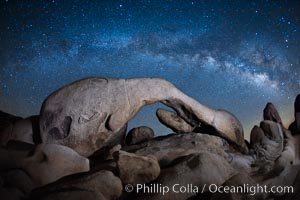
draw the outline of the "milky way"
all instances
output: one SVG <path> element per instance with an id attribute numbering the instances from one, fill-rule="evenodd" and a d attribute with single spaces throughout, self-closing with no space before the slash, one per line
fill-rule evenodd
<path id="1" fill-rule="evenodd" d="M 124 78 L 133 77 L 161 77 L 173 82 L 177 87 L 200 102 L 214 108 L 226 109 L 234 114 L 242 121 L 247 136 L 251 128 L 262 119 L 262 110 L 267 102 L 273 102 L 283 117 L 283 121 L 287 124 L 293 120 L 293 100 L 300 91 L 300 66 L 299 59 L 300 45 L 300 1 L 242 1 L 238 2 L 218 1 L 23 1 L 7 0 L 0 3 L 1 30 L 0 35 L 0 110 L 25 117 L 38 113 L 43 99 L 54 90 L 72 81 L 89 76 L 99 76 Z M 163 105 L 156 105 L 143 109 L 129 126 L 147 125 L 155 129 L 158 135 L 171 132 L 161 126 L 155 118 L 155 109 Z"/>

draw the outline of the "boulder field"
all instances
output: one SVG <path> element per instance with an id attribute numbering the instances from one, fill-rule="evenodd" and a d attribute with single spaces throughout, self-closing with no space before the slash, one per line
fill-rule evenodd
<path id="1" fill-rule="evenodd" d="M 143 78 L 121 79 L 91 77 L 74 82 L 55 91 L 44 100 L 39 115 L 22 118 L 0 111 L 0 197 L 4 200 L 9 199 L 64 200 L 73 199 L 95 200 L 164 199 L 177 200 L 196 199 L 300 199 L 300 167 L 299 163 L 300 141 L 300 94 L 295 99 L 295 120 L 287 129 L 283 124 L 283 120 L 273 104 L 269 102 L 262 112 L 263 121 L 252 128 L 249 142 L 245 140 L 242 125 L 234 115 L 227 111 L 208 107 L 188 96 L 164 79 L 154 78 Z M 156 114 L 160 122 L 174 132 L 160 137 L 150 127 L 140 126 L 127 131 L 127 124 L 142 107 L 159 101 L 174 110 L 157 109 Z M 254 194 L 250 191 L 222 193 L 213 189 L 227 187 L 231 189 L 246 185 L 251 188 L 259 185 L 267 188 L 288 186 L 293 187 L 293 192 L 286 191 L 276 192 L 258 192 Z"/>

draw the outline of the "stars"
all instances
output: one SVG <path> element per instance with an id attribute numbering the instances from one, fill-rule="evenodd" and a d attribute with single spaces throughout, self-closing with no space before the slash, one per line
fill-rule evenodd
<path id="1" fill-rule="evenodd" d="M 29 24 L 25 26 L 28 30 L 29 29 L 33 28 L 33 25 L 31 24 Z"/>
<path id="2" fill-rule="evenodd" d="M 292 22 L 288 19 L 285 17 L 283 16 L 279 18 L 279 23 L 283 25 L 291 26 L 292 24 Z"/>
<path id="3" fill-rule="evenodd" d="M 241 105 L 263 105 L 267 99 L 283 103 L 287 96 L 294 96 L 293 91 L 300 91 L 300 85 L 296 74 L 300 74 L 300 65 L 295 57 L 300 39 L 297 23 L 298 16 L 294 16 L 284 1 L 277 1 L 268 3 L 256 1 L 251 2 L 249 7 L 243 2 L 228 4 L 221 1 L 208 1 L 204 3 L 200 1 L 155 1 L 128 1 L 108 2 L 88 1 L 81 3 L 74 1 L 71 6 L 62 2 L 58 9 L 56 5 L 61 1 L 50 0 L 39 15 L 31 15 L 33 11 L 38 9 L 36 4 L 28 2 L 18 5 L 20 12 L 8 18 L 0 35 L 0 44 L 5 43 L 9 54 L 4 52 L 0 57 L 0 68 L 1 79 L 7 86 L 0 85 L 0 90 L 8 86 L 12 94 L 22 91 L 27 91 L 20 96 L 34 101 L 32 108 L 28 109 L 32 112 L 39 109 L 38 105 L 44 96 L 68 82 L 90 75 L 116 77 L 153 76 L 166 78 L 173 82 L 183 82 L 180 86 L 183 91 L 195 95 L 201 86 L 201 92 L 199 99 L 217 104 L 220 97 L 234 95 L 219 107 L 225 107 L 243 115 L 252 115 L 256 109 L 251 110 L 246 114 L 240 110 Z M 3 54 L 15 68 L 3 63 Z M 282 100 L 278 95 L 282 88 L 286 92 Z M 0 8 L 1 13 L 6 13 L 9 9 Z M 254 46 L 265 46 L 258 50 Z M 0 111 L 4 104 L 0 100 Z M 18 85 L 11 80 L 19 80 Z M 4 43 L 2 38 L 9 38 Z M 242 99 L 237 102 L 231 99 Z M 292 81 L 296 86 L 290 86 Z M 241 92 L 239 88 L 246 88 Z M 0 94 L 1 99 L 6 98 Z M 14 69 L 18 74 L 9 69 Z M 189 77 L 188 81 L 183 77 Z"/>
<path id="4" fill-rule="evenodd" d="M 284 23 L 286 22 L 286 20 L 284 16 L 283 16 L 279 18 L 279 22 Z"/>

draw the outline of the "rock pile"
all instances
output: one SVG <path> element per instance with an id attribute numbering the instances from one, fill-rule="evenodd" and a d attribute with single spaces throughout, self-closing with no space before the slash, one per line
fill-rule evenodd
<path id="1" fill-rule="evenodd" d="M 131 145 L 147 141 L 147 140 L 151 140 L 154 136 L 154 133 L 152 129 L 148 127 L 144 126 L 140 126 L 142 127 L 136 127 L 129 131 L 126 137 L 126 143 L 127 145 Z"/>
<path id="2" fill-rule="evenodd" d="M 268 103 L 263 112 L 263 121 L 252 129 L 250 143 L 245 141 L 241 124 L 236 117 L 224 110 L 214 110 L 203 105 L 183 93 L 170 83 L 162 79 L 152 78 L 127 79 L 87 78 L 70 84 L 54 92 L 45 99 L 39 116 L 32 116 L 24 119 L 0 112 L 0 193 L 1 199 L 65 200 L 70 199 L 100 200 L 155 199 L 220 199 L 259 199 L 282 198 L 295 199 L 300 198 L 299 174 L 300 126 L 300 95 L 297 96 L 295 103 L 295 121 L 286 129 L 278 112 L 272 103 Z M 127 124 L 142 106 L 160 101 L 174 110 L 175 112 L 158 109 L 156 114 L 160 122 L 173 130 L 174 134 L 156 137 L 152 129 L 144 126 L 134 128 L 127 133 Z M 227 193 L 213 192 L 209 186 L 236 187 L 244 184 L 250 186 L 261 185 L 270 188 L 274 186 L 294 186 L 294 192 L 272 193 L 262 192 L 253 196 L 250 191 L 243 193 Z"/>
<path id="3" fill-rule="evenodd" d="M 294 114 L 295 120 L 289 127 L 289 129 L 293 135 L 295 135 L 300 133 L 300 94 L 298 95 L 297 95 L 294 105 Z"/>

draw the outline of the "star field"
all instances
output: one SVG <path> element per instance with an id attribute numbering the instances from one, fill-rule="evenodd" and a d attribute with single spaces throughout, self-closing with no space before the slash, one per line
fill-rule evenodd
<path id="1" fill-rule="evenodd" d="M 299 61 L 300 44 L 300 1 L 146 1 L 15 1 L 7 0 L 0 2 L 0 99 L 0 110 L 17 115 L 26 116 L 38 114 L 43 99 L 54 90 L 72 81 L 89 76 L 101 76 L 125 78 L 132 77 L 161 77 L 173 82 L 177 87 L 200 102 L 209 106 L 228 110 L 237 116 L 243 124 L 247 136 L 252 127 L 262 119 L 262 110 L 267 102 L 273 102 L 281 114 L 286 125 L 293 120 L 293 100 L 300 90 L 300 65 Z M 143 109 L 129 126 L 147 125 L 155 129 L 157 134 L 170 133 L 156 119 L 154 109 L 162 105 L 155 105 Z"/>

